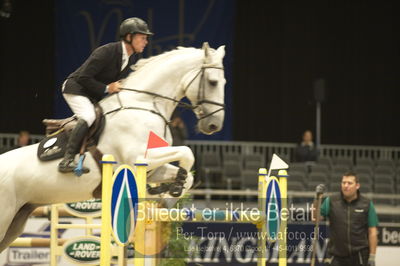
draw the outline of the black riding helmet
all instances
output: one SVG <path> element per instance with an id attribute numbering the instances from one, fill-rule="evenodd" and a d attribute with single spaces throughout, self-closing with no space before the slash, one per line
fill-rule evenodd
<path id="1" fill-rule="evenodd" d="M 153 35 L 153 34 L 149 29 L 147 23 L 141 19 L 136 17 L 132 17 L 134 18 L 129 18 L 123 21 L 120 26 L 120 37 L 124 40 L 127 34 L 132 34 L 139 33 L 147 35 Z"/>

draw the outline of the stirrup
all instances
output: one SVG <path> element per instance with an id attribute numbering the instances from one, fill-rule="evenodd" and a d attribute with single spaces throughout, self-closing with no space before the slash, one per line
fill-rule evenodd
<path id="1" fill-rule="evenodd" d="M 79 177 L 84 173 L 88 173 L 89 171 L 89 169 L 84 167 L 83 164 L 83 162 L 86 156 L 87 155 L 84 154 L 80 155 L 78 163 L 75 169 L 74 170 L 75 175 Z M 86 171 L 88 172 L 85 172 Z"/>

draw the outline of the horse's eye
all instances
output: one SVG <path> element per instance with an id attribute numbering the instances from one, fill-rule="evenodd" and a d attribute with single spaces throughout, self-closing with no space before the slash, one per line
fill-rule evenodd
<path id="1" fill-rule="evenodd" d="M 216 80 L 209 80 L 209 84 L 212 86 L 216 86 L 218 83 L 218 81 Z"/>

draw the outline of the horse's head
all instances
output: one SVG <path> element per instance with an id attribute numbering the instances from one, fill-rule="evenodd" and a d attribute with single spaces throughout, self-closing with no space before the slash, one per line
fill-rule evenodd
<path id="1" fill-rule="evenodd" d="M 194 111 L 198 119 L 198 129 L 205 134 L 212 134 L 221 130 L 223 125 L 224 117 L 224 88 L 226 81 L 224 76 L 223 59 L 225 52 L 225 46 L 221 46 L 216 50 L 210 48 L 208 43 L 204 43 L 202 49 L 204 52 L 204 59 L 200 70 L 194 74 L 194 77 L 190 79 L 186 85 L 185 95 L 195 107 Z"/>
<path id="2" fill-rule="evenodd" d="M 134 94 L 130 93 L 123 96 L 125 102 L 135 102 L 134 106 L 124 106 L 120 103 L 122 109 L 135 109 L 148 110 L 161 116 L 167 123 L 167 119 L 171 115 L 173 110 L 177 104 L 184 104 L 180 101 L 185 95 L 192 104 L 185 106 L 194 110 L 198 120 L 198 129 L 205 134 L 212 134 L 222 129 L 224 117 L 224 88 L 226 81 L 224 75 L 223 60 L 225 53 L 225 47 L 221 46 L 216 50 L 209 47 L 208 43 L 204 43 L 202 49 L 188 48 L 179 48 L 148 59 L 141 59 L 134 67 L 135 71 L 125 79 L 123 84 L 124 90 L 137 92 Z M 141 103 L 148 100 L 145 95 L 150 95 L 155 110 L 151 109 L 148 105 Z M 158 104 L 163 100 L 165 100 L 162 109 Z M 136 102 L 140 98 L 140 105 Z"/>

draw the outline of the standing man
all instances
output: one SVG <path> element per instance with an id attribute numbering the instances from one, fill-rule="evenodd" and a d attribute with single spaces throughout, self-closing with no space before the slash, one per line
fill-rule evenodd
<path id="1" fill-rule="evenodd" d="M 360 186 L 359 180 L 357 174 L 353 172 L 348 172 L 343 175 L 341 183 L 341 192 L 330 197 L 327 197 L 321 206 L 321 215 L 329 219 L 329 230 L 330 240 L 328 244 L 328 265 L 337 266 L 375 266 L 375 258 L 377 243 L 377 232 L 378 218 L 372 201 L 362 195 L 359 190 Z"/>
<path id="2" fill-rule="evenodd" d="M 93 102 L 99 102 L 105 95 L 119 92 L 121 87 L 119 80 L 123 79 L 129 74 L 131 65 L 134 64 L 134 58 L 135 54 L 142 53 L 148 42 L 148 36 L 154 34 L 148 30 L 147 24 L 142 19 L 133 17 L 124 20 L 120 26 L 119 30 L 121 41 L 107 44 L 95 49 L 87 60 L 74 72 L 69 76 L 62 86 L 63 96 L 71 109 L 78 118 L 76 126 L 72 131 L 68 142 L 64 158 L 60 163 L 58 167 L 59 171 L 64 173 L 73 171 L 77 165 L 74 160 L 75 156 L 78 152 L 84 137 L 95 120 L 95 110 Z M 88 168 L 83 168 L 84 173 L 90 172 Z"/>

